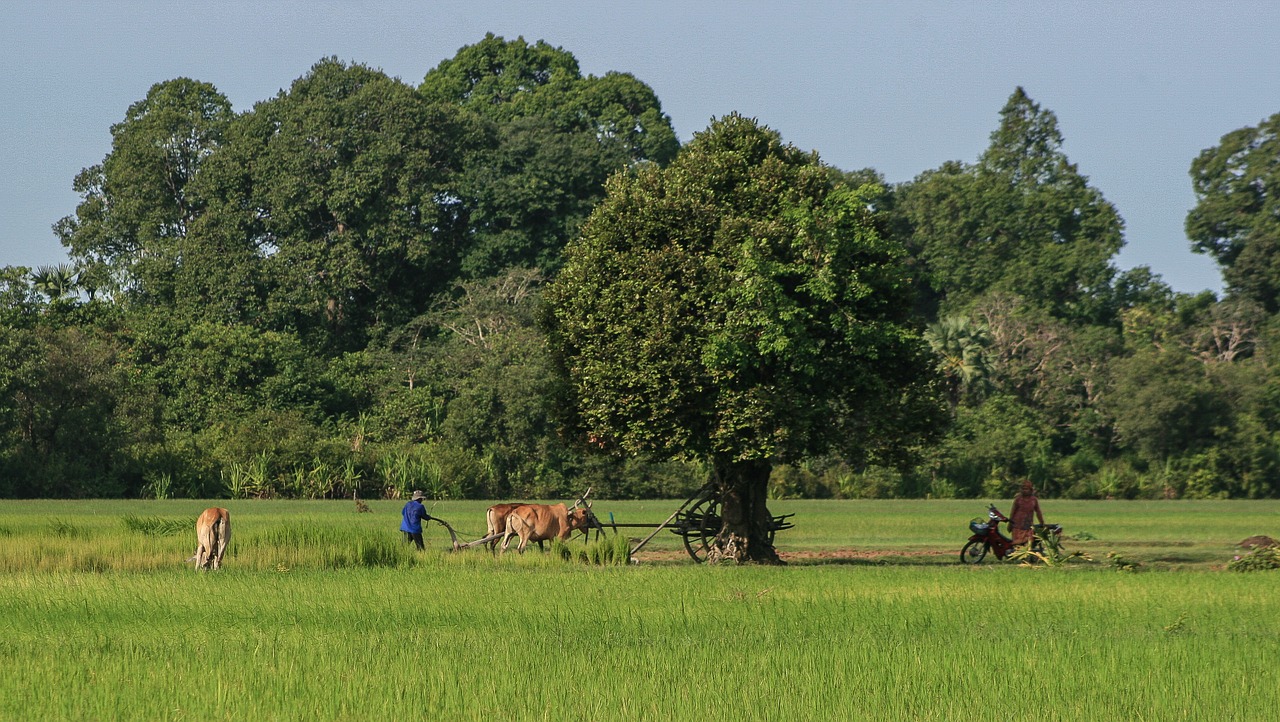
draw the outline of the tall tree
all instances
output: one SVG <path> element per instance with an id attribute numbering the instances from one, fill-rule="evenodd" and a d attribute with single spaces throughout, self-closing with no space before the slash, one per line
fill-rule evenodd
<path id="1" fill-rule="evenodd" d="M 186 262 L 181 275 L 185 295 L 213 309 L 243 297 L 242 308 L 231 309 L 217 321 L 250 321 L 270 328 L 299 331 L 314 344 L 331 351 L 362 348 L 370 334 L 415 317 L 428 308 L 435 294 L 448 288 L 456 270 L 459 242 L 466 232 L 458 218 L 457 197 L 452 185 L 463 155 L 480 140 L 479 130 L 459 111 L 424 100 L 413 88 L 374 69 L 333 59 L 322 60 L 287 90 L 237 119 L 222 150 L 209 159 L 198 183 L 210 210 L 193 231 L 190 252 L 199 262 Z"/>
<path id="2" fill-rule="evenodd" d="M 1174 348 L 1163 350 L 1143 350 L 1130 357 L 1116 361 L 1111 388 L 1104 405 L 1111 412 L 1118 438 L 1149 463 L 1158 464 L 1169 458 L 1198 451 L 1214 443 L 1215 437 L 1229 427 L 1230 410 L 1226 399 L 1215 388 L 1203 365 L 1184 349 Z"/>
<path id="3" fill-rule="evenodd" d="M 427 100 L 458 104 L 484 117 L 492 125 L 494 142 L 469 156 L 459 189 L 471 234 L 461 263 L 464 275 L 473 278 L 493 275 L 509 265 L 537 266 L 548 271 L 558 267 L 560 251 L 604 193 L 604 180 L 612 173 L 642 162 L 668 163 L 678 148 L 677 138 L 652 89 L 629 74 L 611 72 L 602 77 L 583 76 L 572 53 L 540 41 L 531 45 L 521 38 L 511 41 L 490 34 L 427 73 L 419 89 Z"/>
<path id="4" fill-rule="evenodd" d="M 1186 218 L 1186 232 L 1196 252 L 1209 254 L 1219 263 L 1229 291 L 1261 305 L 1270 313 L 1280 312 L 1280 191 L 1280 114 L 1275 114 L 1255 127 L 1245 127 L 1224 135 L 1217 146 L 1204 150 L 1192 163 L 1190 173 L 1197 202 Z"/>
<path id="5" fill-rule="evenodd" d="M 212 85 L 185 78 L 178 78 L 153 85 L 144 99 L 130 106 L 123 121 L 112 126 L 112 149 L 101 164 L 82 170 L 73 186 L 83 197 L 74 215 L 61 219 L 53 228 L 75 259 L 93 275 L 115 279 L 117 285 L 133 288 L 147 282 L 148 269 L 139 267 L 154 260 L 161 271 L 175 252 L 173 246 L 185 237 L 202 207 L 188 190 L 203 163 L 221 144 L 223 134 L 234 116 L 229 101 Z"/>
<path id="6" fill-rule="evenodd" d="M 117 360 L 119 351 L 113 337 L 96 329 L 39 327 L 32 329 L 0 328 L 0 348 L 5 351 L 0 371 L 0 467 L 0 493 L 6 495 L 66 497 L 119 496 L 119 470 L 130 439 L 137 431 L 118 419 L 117 410 L 127 396 L 127 381 Z"/>
<path id="7" fill-rule="evenodd" d="M 28 328 L 36 323 L 39 317 L 38 312 L 42 304 L 40 293 L 33 280 L 32 275 L 28 268 L 20 266 L 0 266 L 0 327 L 11 328 Z"/>
<path id="8" fill-rule="evenodd" d="M 723 525 L 708 558 L 775 562 L 778 558 L 768 539 L 767 483 L 773 462 L 838 447 L 850 454 L 874 455 L 878 444 L 908 445 L 902 426 L 904 397 L 918 397 L 929 367 L 927 346 L 905 323 L 912 303 L 902 247 L 878 235 L 864 194 L 833 182 L 833 175 L 815 156 L 783 143 L 778 133 L 736 114 L 717 120 L 693 140 L 667 169 L 645 165 L 610 179 L 606 195 L 566 254 L 566 267 L 547 291 L 551 345 L 576 399 L 581 437 L 590 444 L 627 453 L 703 459 L 710 464 L 722 503 Z M 929 426 L 941 405 L 932 403 L 933 413 L 913 418 Z"/>
<path id="9" fill-rule="evenodd" d="M 566 453 L 555 432 L 556 376 L 551 366 L 545 336 L 536 325 L 536 311 L 540 306 L 542 277 L 534 270 L 513 269 L 498 277 L 462 283 L 458 297 L 433 315 L 433 321 L 448 332 L 435 350 L 439 355 L 439 382 L 446 386 L 449 399 L 442 433 L 486 460 L 500 485 L 494 494 L 545 497 L 568 493 L 561 471 Z"/>
<path id="10" fill-rule="evenodd" d="M 951 162 L 926 173 L 898 190 L 895 206 L 906 229 L 908 246 L 922 268 L 924 290 L 947 312 L 961 312 L 976 298 L 992 291 L 1013 292 L 1063 319 L 1094 320 L 1106 307 L 1105 300 L 1114 271 L 1109 261 L 1123 246 L 1123 222 L 1116 211 L 1065 156 L 1055 114 L 1038 106 L 1018 87 L 1001 111 L 999 127 L 992 133 L 991 144 L 974 166 Z"/>

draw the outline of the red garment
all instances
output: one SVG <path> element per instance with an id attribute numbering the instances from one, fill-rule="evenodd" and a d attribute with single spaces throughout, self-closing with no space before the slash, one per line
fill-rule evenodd
<path id="1" fill-rule="evenodd" d="M 1038 518 L 1040 524 L 1044 524 L 1043 515 L 1038 502 L 1038 498 L 1032 495 L 1019 495 L 1014 499 L 1010 517 L 1010 524 L 1014 543 L 1018 545 L 1029 543 L 1033 537 L 1031 529 L 1033 516 Z"/>

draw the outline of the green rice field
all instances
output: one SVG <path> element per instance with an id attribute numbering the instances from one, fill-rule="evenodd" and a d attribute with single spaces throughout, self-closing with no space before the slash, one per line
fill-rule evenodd
<path id="1" fill-rule="evenodd" d="M 223 571 L 198 574 L 182 563 L 194 550 L 193 518 L 211 501 L 4 501 L 0 512 L 0 720 L 298 720 L 431 718 L 445 720 L 974 720 L 1274 720 L 1280 697 L 1272 668 L 1280 656 L 1280 571 L 1225 572 L 1246 536 L 1280 536 L 1280 501 L 1043 502 L 1048 519 L 1066 527 L 1065 548 L 1088 556 L 1052 566 L 988 562 L 970 568 L 957 562 L 969 519 L 985 512 L 985 501 L 778 501 L 774 513 L 795 513 L 796 528 L 777 535 L 786 567 L 702 567 L 687 560 L 674 534 L 661 533 L 633 566 L 600 566 L 562 561 L 558 554 L 492 555 L 477 549 L 452 554 L 443 528 L 430 526 L 427 553 L 416 553 L 397 538 L 399 502 L 370 501 L 373 513 L 357 513 L 352 502 L 229 501 L 234 535 Z M 680 502 L 600 502 L 593 507 L 604 523 L 662 522 Z M 440 502 L 430 513 L 448 520 L 466 540 L 483 536 L 483 502 Z"/>

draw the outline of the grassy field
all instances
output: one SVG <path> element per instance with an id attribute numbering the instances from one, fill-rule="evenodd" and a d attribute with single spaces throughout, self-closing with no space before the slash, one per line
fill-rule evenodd
<path id="1" fill-rule="evenodd" d="M 395 534 L 398 503 L 370 502 L 375 512 L 357 515 L 351 502 L 232 501 L 233 543 L 223 572 L 197 575 L 181 565 L 194 546 L 193 533 L 142 534 L 137 520 L 193 520 L 204 502 L 2 502 L 0 514 L 0 719 L 388 719 L 422 715 L 439 719 L 793 720 L 798 719 L 970 720 L 986 715 L 1019 720 L 1271 720 L 1280 698 L 1271 669 L 1280 651 L 1280 571 L 1239 574 L 1221 570 L 1239 540 L 1257 533 L 1280 537 L 1280 504 L 1273 502 L 1044 502 L 1049 519 L 1089 539 L 1067 541 L 1096 560 L 1050 568 L 991 563 L 969 568 L 956 562 L 968 519 L 986 510 L 975 501 L 777 502 L 775 513 L 797 513 L 798 527 L 777 537 L 791 564 L 781 568 L 705 568 L 681 559 L 674 535 L 659 534 L 658 548 L 637 567 L 588 567 L 533 553 L 495 560 L 483 552 L 446 553 L 444 530 L 432 526 L 426 555 L 406 550 Z M 595 502 L 605 522 L 661 522 L 676 502 Z M 483 535 L 481 502 L 454 502 L 433 509 L 471 539 Z M 1105 557 L 1112 550 L 1141 563 L 1140 573 L 1119 573 Z"/>

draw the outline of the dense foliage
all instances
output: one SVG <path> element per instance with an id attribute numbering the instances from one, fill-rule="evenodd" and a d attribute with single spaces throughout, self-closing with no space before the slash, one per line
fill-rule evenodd
<path id="1" fill-rule="evenodd" d="M 585 77 L 567 50 L 490 35 L 428 72 L 417 87 L 360 64 L 324 58 L 279 95 L 238 113 L 214 86 L 183 77 L 158 83 L 111 128 L 112 151 L 73 180 L 82 202 L 54 228 L 70 255 L 63 266 L 0 270 L 0 496 L 392 496 L 420 487 L 439 497 L 565 496 L 588 485 L 611 497 L 681 496 L 738 461 L 765 465 L 771 496 L 865 497 L 1006 495 L 1025 477 L 1047 494 L 1080 497 L 1273 497 L 1280 493 L 1280 379 L 1269 350 L 1280 339 L 1275 191 L 1280 115 L 1229 133 L 1190 163 L 1197 203 L 1186 219 L 1191 246 L 1222 264 L 1226 296 L 1176 294 L 1145 267 L 1121 272 L 1111 265 L 1124 240 L 1120 214 L 1066 157 L 1056 117 L 1017 88 L 1001 112 L 988 149 L 973 163 L 948 161 L 908 182 L 890 186 L 872 169 L 841 172 L 783 144 L 782 134 L 733 113 L 681 147 L 653 89 L 625 72 Z M 612 361 L 588 368 L 566 360 L 591 347 Z M 548 283 L 558 312 L 546 312 Z"/>
<path id="2" fill-rule="evenodd" d="M 707 461 L 719 486 L 726 528 L 709 555 L 774 560 L 765 542 L 767 485 L 773 462 L 837 450 L 858 462 L 910 443 L 931 429 L 926 347 L 910 326 L 911 291 L 902 245 L 879 236 L 865 195 L 838 183 L 815 156 L 784 144 L 778 134 L 736 114 L 714 121 L 665 169 L 648 167 L 610 179 L 607 195 L 566 252 L 566 265 L 548 294 L 551 347 L 566 376 L 585 440 L 603 449 Z M 748 539 L 743 550 L 729 535 Z"/>

